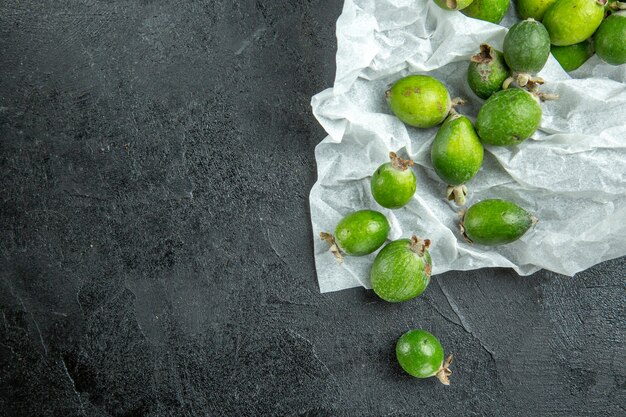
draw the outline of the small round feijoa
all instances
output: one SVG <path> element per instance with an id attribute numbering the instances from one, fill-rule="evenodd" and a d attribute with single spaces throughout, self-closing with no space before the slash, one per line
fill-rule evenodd
<path id="1" fill-rule="evenodd" d="M 391 152 L 390 155 L 391 162 L 384 163 L 376 169 L 372 176 L 371 183 L 371 191 L 373 196 L 377 203 L 386 208 L 395 209 L 402 207 L 408 203 L 412 198 L 416 189 L 416 176 L 410 168 L 414 162 L 410 160 L 404 160 L 398 157 L 395 153 Z"/>
<path id="2" fill-rule="evenodd" d="M 444 84 L 434 77 L 423 75 L 411 75 L 398 80 L 385 94 L 386 98 L 393 113 L 401 120 L 412 127 L 427 128 L 432 127 L 441 123 L 446 117 L 450 110 L 452 102 L 448 91 Z"/>
<path id="3" fill-rule="evenodd" d="M 502 53 L 491 46 L 487 44 L 481 44 L 479 53 L 471 57 L 468 72 L 467 80 L 470 87 L 478 97 L 485 99 L 489 98 L 492 94 L 502 89 L 502 85 L 507 78 L 511 75 Z"/>
<path id="4" fill-rule="evenodd" d="M 589 38 L 596 30 L 600 25 L 604 17 L 606 0 L 557 0 L 545 13 L 543 19 L 543 23 L 549 34 L 551 44 L 559 46 L 565 46 L 579 43 Z"/>
<path id="5" fill-rule="evenodd" d="M 437 5 L 443 9 L 452 11 L 455 10 L 460 10 L 464 9 L 470 5 L 474 0 L 434 0 Z"/>
<path id="6" fill-rule="evenodd" d="M 550 53 L 550 38 L 548 32 L 542 23 L 531 18 L 514 24 L 506 34 L 503 45 L 503 53 L 507 64 L 512 71 L 522 73 L 534 74 L 540 71 L 546 63 Z"/>
<path id="7" fill-rule="evenodd" d="M 612 65 L 620 65 L 626 63 L 626 11 L 620 11 L 612 14 L 603 21 L 594 35 L 594 41 L 597 55 L 605 62 Z"/>
<path id="8" fill-rule="evenodd" d="M 337 225 L 335 231 L 335 240 L 340 249 L 346 254 L 352 256 L 362 256 L 372 253 L 382 246 L 385 242 L 389 233 L 390 226 L 386 218 L 382 213 L 372 210 L 358 210 L 344 217 Z"/>
<path id="9" fill-rule="evenodd" d="M 460 11 L 469 17 L 494 23 L 498 23 L 502 20 L 508 9 L 509 5 L 509 0 L 475 0 L 468 6 Z"/>
<path id="10" fill-rule="evenodd" d="M 414 235 L 411 239 L 400 239 L 387 244 L 378 254 L 375 259 L 370 273 L 372 288 L 377 295 L 382 299 L 389 302 L 401 302 L 409 300 L 421 294 L 429 284 L 432 267 L 432 260 L 428 250 L 430 240 L 422 240 Z"/>
<path id="11" fill-rule="evenodd" d="M 588 60 L 593 54 L 593 47 L 590 41 L 587 40 L 577 44 L 565 46 L 559 46 L 551 45 L 551 53 L 559 63 L 564 70 L 568 72 L 572 71 L 578 68 Z"/>
<path id="12" fill-rule="evenodd" d="M 409 374 L 417 378 L 427 378 L 435 376 L 445 385 L 449 385 L 449 377 L 452 373 L 448 368 L 452 361 L 452 356 L 449 357 L 444 364 L 444 351 L 438 339 L 430 333 L 424 330 L 418 329 L 414 329 L 403 334 L 398 340 L 396 344 L 396 357 L 403 370 Z"/>
<path id="13" fill-rule="evenodd" d="M 470 242 L 485 245 L 498 245 L 512 242 L 524 235 L 537 220 L 531 214 L 521 207 L 514 203 L 506 200 L 496 199 L 488 199 L 475 204 L 466 211 L 461 222 L 461 229 L 465 238 Z"/>

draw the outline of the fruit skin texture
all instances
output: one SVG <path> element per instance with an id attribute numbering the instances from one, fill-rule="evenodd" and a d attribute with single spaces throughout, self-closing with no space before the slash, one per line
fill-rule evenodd
<path id="1" fill-rule="evenodd" d="M 528 92 L 519 88 L 512 88 L 494 93 L 481 108 L 478 114 L 476 122 L 476 130 L 482 142 L 497 146 L 506 146 L 519 144 L 531 136 L 540 125 L 542 112 L 539 104 L 535 98 Z"/>
<path id="2" fill-rule="evenodd" d="M 479 202 L 468 209 L 461 222 L 461 227 L 466 238 L 471 242 L 486 245 L 496 245 L 510 243 L 520 238 L 537 220 L 525 210 L 514 203 L 505 200 L 495 199 L 490 199 Z"/>
<path id="3" fill-rule="evenodd" d="M 460 185 L 470 180 L 478 171 L 482 165 L 484 150 L 471 122 L 467 117 L 457 114 L 453 114 L 447 118 L 437 133 L 431 149 L 431 159 L 434 168 L 439 177 L 449 185 Z"/>
<path id="4" fill-rule="evenodd" d="M 398 340 L 396 344 L 396 357 L 401 367 L 409 374 L 418 378 L 426 378 L 434 376 L 442 366 L 444 358 L 444 351 L 440 343 L 436 337 L 427 331 L 415 329 L 404 333 Z"/>
<path id="5" fill-rule="evenodd" d="M 583 41 L 589 38 L 596 30 L 600 25 L 604 16 L 604 4 L 607 0 L 602 0 L 602 5 L 596 0 L 558 0 L 555 4 L 550 7 L 546 12 L 543 19 L 543 23 L 550 35 L 550 40 L 553 45 L 562 46 L 572 45 Z"/>
<path id="6" fill-rule="evenodd" d="M 494 93 L 501 90 L 503 82 L 510 76 L 510 71 L 504 59 L 504 55 L 499 51 L 487 44 L 482 44 L 480 53 L 472 57 L 468 69 L 468 74 L 467 79 L 470 87 L 478 97 L 485 99 L 489 98 Z"/>
<path id="7" fill-rule="evenodd" d="M 433 77 L 422 75 L 411 75 L 397 81 L 386 94 L 387 99 L 391 109 L 396 116 L 405 123 L 411 126 L 423 128 L 427 128 L 435 126 L 442 122 L 448 114 L 451 107 L 451 100 L 448 91 L 442 82 Z"/>
<path id="8" fill-rule="evenodd" d="M 467 16 L 477 19 L 494 23 L 498 23 L 502 20 L 508 9 L 509 5 L 509 0 L 475 0 L 467 7 L 460 11 Z"/>
<path id="9" fill-rule="evenodd" d="M 545 13 L 557 0 L 516 0 L 516 8 L 518 13 L 522 19 L 533 18 L 536 20 L 541 21 Z"/>
<path id="10" fill-rule="evenodd" d="M 528 19 L 517 23 L 511 27 L 504 40 L 503 49 L 505 60 L 510 69 L 515 72 L 528 73 L 533 74 L 539 72 L 544 66 L 550 54 L 550 37 L 545 27 L 539 22 L 532 19 Z"/>
<path id="11" fill-rule="evenodd" d="M 552 45 L 551 52 L 565 71 L 569 72 L 578 68 L 588 60 L 593 54 L 593 46 L 588 40 L 577 44 L 565 46 L 558 46 Z"/>
<path id="12" fill-rule="evenodd" d="M 432 259 L 427 249 L 430 243 L 427 239 L 424 243 L 414 236 L 412 239 L 400 239 L 387 244 L 377 255 L 372 267 L 370 276 L 373 290 L 381 299 L 390 302 L 401 302 L 409 300 L 421 294 L 429 284 L 432 267 Z"/>
<path id="13" fill-rule="evenodd" d="M 469 6 L 474 0 L 434 0 L 436 4 L 440 7 L 445 10 L 461 10 Z"/>
<path id="14" fill-rule="evenodd" d="M 353 256 L 361 256 L 369 254 L 375 251 L 384 244 L 389 233 L 390 227 L 386 218 L 382 213 L 372 210 L 361 210 L 352 213 L 343 218 L 336 227 L 335 232 L 335 238 L 338 245 L 346 254 Z"/>
<path id="15" fill-rule="evenodd" d="M 371 180 L 371 191 L 373 196 L 377 203 L 386 208 L 395 209 L 402 207 L 408 203 L 412 198 L 416 189 L 416 177 L 412 170 L 408 168 L 402 169 L 395 166 L 393 162 L 389 162 L 381 165 L 374 173 Z"/>
<path id="16" fill-rule="evenodd" d="M 622 11 L 610 15 L 604 20 L 596 32 L 594 38 L 596 53 L 602 60 L 612 65 L 620 65 L 626 63 L 626 12 Z"/>

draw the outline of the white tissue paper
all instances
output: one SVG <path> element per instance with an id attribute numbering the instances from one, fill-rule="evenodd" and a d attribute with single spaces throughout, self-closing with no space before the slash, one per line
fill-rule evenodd
<path id="1" fill-rule="evenodd" d="M 429 74 L 446 83 L 452 97 L 462 97 L 468 102 L 457 110 L 474 120 L 483 101 L 473 94 L 466 81 L 469 58 L 478 52 L 480 43 L 488 43 L 500 50 L 508 27 L 517 21 L 513 5 L 500 25 L 469 18 L 461 13 L 441 10 L 432 0 L 346 0 L 336 28 L 338 44 L 335 86 L 312 97 L 313 112 L 328 134 L 315 150 L 318 178 L 310 193 L 316 267 L 321 293 L 359 286 L 370 288 L 369 272 L 376 253 L 363 257 L 347 257 L 343 263 L 338 263 L 318 235 L 322 231 L 332 232 L 341 218 L 355 210 L 372 209 L 384 212 L 393 227 L 389 239 L 407 238 L 414 234 L 432 240 L 433 273 L 489 267 L 511 267 L 521 275 L 529 275 L 542 268 L 570 276 L 602 261 L 626 255 L 626 65 L 610 66 L 594 56 L 580 68 L 568 75 L 551 55 L 540 75 L 546 82 L 541 91 L 559 94 L 560 100 L 542 103 L 543 115 L 540 130 L 518 147 L 486 147 L 483 167 L 467 185 L 470 191 L 466 206 L 488 198 L 509 199 L 539 217 L 539 223 L 515 243 L 493 247 L 467 244 L 458 230 L 460 208 L 445 199 L 446 186 L 433 171 L 429 152 L 437 129 L 420 129 L 406 126 L 392 114 L 383 97 L 384 91 L 398 79 L 409 74 Z M 376 167 L 389 160 L 390 150 L 413 159 L 418 182 L 416 194 L 406 207 L 396 210 L 383 209 L 370 194 L 370 178 Z"/>

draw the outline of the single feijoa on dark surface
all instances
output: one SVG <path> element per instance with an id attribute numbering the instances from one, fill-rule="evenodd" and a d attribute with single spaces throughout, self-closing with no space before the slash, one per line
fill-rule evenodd
<path id="1" fill-rule="evenodd" d="M 484 104 L 479 111 L 476 122 L 476 130 L 482 142 L 497 146 L 507 146 L 519 144 L 530 137 L 540 125 L 542 113 L 538 98 L 531 93 L 521 88 L 511 88 L 494 93 Z"/>
<path id="2" fill-rule="evenodd" d="M 465 212 L 460 224 L 461 231 L 468 242 L 486 245 L 497 245 L 509 243 L 518 239 L 526 233 L 532 225 L 536 223 L 537 219 L 524 209 L 512 202 L 499 199 L 490 199 L 479 202 L 473 205 Z"/>
<path id="3" fill-rule="evenodd" d="M 417 378 L 428 378 L 433 376 L 437 377 L 439 381 L 445 385 L 450 385 L 449 378 L 452 373 L 449 369 L 452 359 L 452 354 L 444 361 L 444 351 L 438 339 L 433 335 L 425 330 L 415 329 L 404 333 L 398 340 L 396 344 L 396 356 L 399 363 L 403 370 L 409 374 Z"/>
<path id="4" fill-rule="evenodd" d="M 516 0 L 515 3 L 517 11 L 521 18 L 524 19 L 532 18 L 536 20 L 541 21 L 545 13 L 557 0 Z"/>
<path id="5" fill-rule="evenodd" d="M 387 244 L 378 254 L 375 259 L 370 273 L 372 286 L 375 293 L 382 299 L 389 302 L 401 302 L 409 300 L 421 294 L 429 284 L 432 267 L 432 261 L 428 249 L 431 243 L 428 239 L 422 240 L 414 235 L 411 239 L 400 239 Z"/>
<path id="6" fill-rule="evenodd" d="M 551 45 L 551 53 L 559 63 L 565 71 L 569 72 L 578 68 L 588 60 L 593 55 L 594 51 L 592 43 L 589 39 L 577 44 L 565 46 L 561 46 Z"/>
<path id="7" fill-rule="evenodd" d="M 559 46 L 565 46 L 579 43 L 589 38 L 596 30 L 600 25 L 604 16 L 606 0 L 557 0 L 545 13 L 543 19 L 543 23 L 549 34 L 551 44 Z"/>
<path id="8" fill-rule="evenodd" d="M 507 78 L 511 75 L 508 67 L 501 52 L 487 44 L 481 44 L 479 53 L 471 57 L 469 66 L 467 79 L 470 87 L 478 97 L 485 99 L 489 98 L 492 94 L 502 89 L 502 85 Z"/>
<path id="9" fill-rule="evenodd" d="M 454 199 L 458 205 L 464 205 L 467 193 L 466 182 L 473 178 L 482 165 L 484 150 L 471 122 L 467 117 L 454 113 L 447 118 L 439 129 L 431 147 L 431 158 L 433 167 L 440 178 L 449 185 L 448 190 L 448 199 Z"/>
<path id="10" fill-rule="evenodd" d="M 498 23 L 502 20 L 508 9 L 509 5 L 509 0 L 475 0 L 467 7 L 460 11 L 467 16 L 477 19 L 494 23 Z"/>
<path id="11" fill-rule="evenodd" d="M 426 128 L 432 127 L 441 123 L 446 117 L 451 109 L 452 103 L 448 90 L 442 82 L 433 77 L 424 75 L 411 75 L 398 80 L 385 94 L 386 98 L 391 109 L 396 116 L 405 123 L 413 127 Z"/>
<path id="12" fill-rule="evenodd" d="M 341 252 L 351 256 L 362 256 L 372 253 L 382 246 L 387 239 L 390 229 L 389 222 L 383 214 L 377 211 L 371 210 L 360 210 L 349 214 L 342 219 L 336 226 L 334 236 L 324 232 L 320 233 L 320 237 L 329 243 L 331 252 L 340 260 L 342 260 Z"/>
<path id="13" fill-rule="evenodd" d="M 512 71 L 518 73 L 534 74 L 540 71 L 546 63 L 550 53 L 550 38 L 548 32 L 541 22 L 531 18 L 514 24 L 506 35 L 503 44 L 503 53 L 507 64 Z"/>
<path id="14" fill-rule="evenodd" d="M 612 65 L 620 65 L 626 63 L 626 11 L 619 11 L 612 14 L 603 21 L 594 35 L 594 42 L 597 55 L 604 61 Z"/>
<path id="15" fill-rule="evenodd" d="M 469 6 L 474 0 L 434 0 L 436 4 L 440 7 L 445 10 L 461 10 Z"/>
<path id="16" fill-rule="evenodd" d="M 377 203 L 386 208 L 395 209 L 402 207 L 408 203 L 412 198 L 416 189 L 416 176 L 410 168 L 414 162 L 410 160 L 404 160 L 400 158 L 392 151 L 390 157 L 391 161 L 383 164 L 376 170 L 372 176 L 371 183 L 371 191 L 373 196 Z"/>

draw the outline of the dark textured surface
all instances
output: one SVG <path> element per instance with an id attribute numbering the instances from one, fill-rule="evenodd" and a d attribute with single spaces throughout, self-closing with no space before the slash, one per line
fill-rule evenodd
<path id="1" fill-rule="evenodd" d="M 307 197 L 315 178 L 314 147 L 325 134 L 310 113 L 309 96 L 333 84 L 335 47 L 334 24 L 341 10 L 341 1 L 241 1 L 3 0 L 0 4 L 0 173 L 1 177 L 0 414 L 8 416 L 198 416 L 202 415 L 381 416 L 487 415 L 492 416 L 617 416 L 626 413 L 626 323 L 625 258 L 598 265 L 572 279 L 547 273 L 522 278 L 505 269 L 437 276 L 422 298 L 400 305 L 388 305 L 362 289 L 319 295 L 314 269 Z M 455 353 L 453 384 L 445 388 L 433 380 L 415 380 L 402 373 L 394 359 L 393 344 L 403 331 L 420 326 L 438 335 L 448 353 Z"/>

